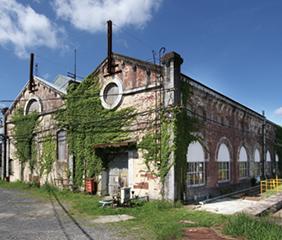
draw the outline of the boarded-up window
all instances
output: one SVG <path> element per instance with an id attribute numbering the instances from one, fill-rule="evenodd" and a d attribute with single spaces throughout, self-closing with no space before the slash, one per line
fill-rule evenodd
<path id="1" fill-rule="evenodd" d="M 66 161 L 67 159 L 67 146 L 66 135 L 66 131 L 62 130 L 57 133 L 57 157 L 58 161 Z"/>

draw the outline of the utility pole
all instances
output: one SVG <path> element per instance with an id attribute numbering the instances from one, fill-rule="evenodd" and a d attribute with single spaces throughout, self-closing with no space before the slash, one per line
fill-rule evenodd
<path id="1" fill-rule="evenodd" d="M 261 173 L 261 179 L 264 180 L 265 178 L 265 173 L 266 157 L 266 137 L 265 128 L 266 124 L 265 111 L 262 111 L 263 118 L 262 131 L 262 156 Z"/>
<path id="2" fill-rule="evenodd" d="M 76 57 L 76 49 L 74 49 L 74 80 L 76 81 L 77 74 L 77 70 Z"/>

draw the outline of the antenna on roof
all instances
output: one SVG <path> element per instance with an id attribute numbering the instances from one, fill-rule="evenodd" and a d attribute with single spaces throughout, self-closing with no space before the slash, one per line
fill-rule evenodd
<path id="1" fill-rule="evenodd" d="M 76 81 L 77 75 L 77 69 L 76 58 L 76 54 L 77 50 L 75 48 L 74 50 L 74 73 L 68 72 L 67 71 L 67 76 L 71 78 L 75 81 Z"/>
<path id="2" fill-rule="evenodd" d="M 29 87 L 28 85 L 29 92 L 33 93 L 34 91 L 34 85 L 35 87 L 34 78 L 33 70 L 34 64 L 34 53 L 31 53 L 30 56 L 30 66 L 29 81 Z"/>
<path id="3" fill-rule="evenodd" d="M 38 63 L 36 63 L 35 66 L 35 75 L 38 76 Z"/>

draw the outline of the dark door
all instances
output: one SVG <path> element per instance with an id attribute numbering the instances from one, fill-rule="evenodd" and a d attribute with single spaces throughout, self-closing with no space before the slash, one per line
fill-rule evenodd
<path id="1" fill-rule="evenodd" d="M 108 165 L 108 192 L 110 195 L 114 195 L 118 193 L 121 187 L 128 187 L 128 153 L 118 153 L 114 158 Z"/>

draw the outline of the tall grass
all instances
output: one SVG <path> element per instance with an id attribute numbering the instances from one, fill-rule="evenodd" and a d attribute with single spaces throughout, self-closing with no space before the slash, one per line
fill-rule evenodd
<path id="1" fill-rule="evenodd" d="M 272 223 L 269 219 L 265 218 L 262 218 L 258 219 L 247 216 L 243 214 L 239 214 L 230 218 L 224 229 L 224 233 L 234 236 L 242 236 L 249 240 L 281 240 L 282 238 L 282 229 L 281 227 L 277 225 Z"/>

